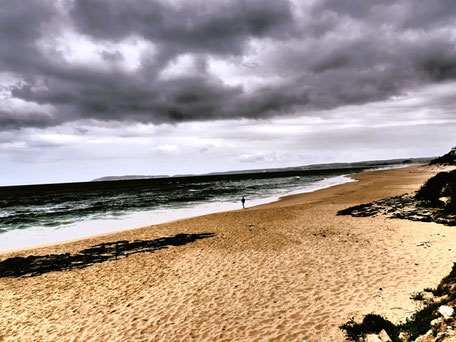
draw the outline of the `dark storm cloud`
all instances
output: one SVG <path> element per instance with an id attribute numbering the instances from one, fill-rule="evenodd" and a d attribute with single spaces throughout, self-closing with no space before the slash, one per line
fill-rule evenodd
<path id="1" fill-rule="evenodd" d="M 151 122 L 156 123 L 239 118 L 264 118 L 299 111 L 303 113 L 350 104 L 362 104 L 400 94 L 412 87 L 456 78 L 455 32 L 451 20 L 456 10 L 455 1 L 443 0 L 418 5 L 413 1 L 358 1 L 338 0 L 318 1 L 312 8 L 304 7 L 299 15 L 298 5 L 274 0 L 262 1 L 185 2 L 178 4 L 154 1 L 84 1 L 64 2 L 69 8 L 57 8 L 55 2 L 42 0 L 18 2 L 0 0 L 0 70 L 21 81 L 7 87 L 11 99 L 20 99 L 40 106 L 47 105 L 53 108 L 53 114 L 27 110 L 21 111 L 0 107 L 0 128 L 6 129 L 30 126 L 44 127 L 81 119 Z M 121 52 L 102 49 L 99 54 L 107 67 L 69 62 L 58 48 L 39 47 L 40 39 L 56 36 L 64 29 L 71 29 L 100 45 L 115 44 L 132 37 L 146 40 L 154 44 L 154 52 L 142 54 L 138 69 L 131 71 L 114 66 L 125 60 Z M 275 76 L 281 79 L 275 83 L 266 80 L 252 91 L 236 86 L 208 70 L 208 58 L 235 63 L 246 70 L 245 78 Z M 197 59 L 193 72 L 169 78 L 160 77 L 160 73 L 185 53 Z M 256 41 L 257 61 L 246 61 L 252 41 Z"/>
<path id="2" fill-rule="evenodd" d="M 29 85 L 13 88 L 11 92 L 15 97 L 40 104 L 53 104 L 65 109 L 69 112 L 75 110 L 74 115 L 80 118 L 93 118 L 101 120 L 131 120 L 145 122 L 176 122 L 194 120 L 204 120 L 217 119 L 219 112 L 224 111 L 233 103 L 240 92 L 239 88 L 225 86 L 219 81 L 203 76 L 186 77 L 154 83 L 150 83 L 146 80 L 121 73 L 113 74 L 96 75 L 89 73 L 85 75 L 79 74 L 76 78 L 66 77 L 61 74 L 53 80 L 52 89 L 32 90 Z M 226 112 L 226 116 L 237 116 Z"/>
<path id="3" fill-rule="evenodd" d="M 208 3 L 197 2 L 185 2 L 177 7 L 165 3 L 134 0 L 130 1 L 116 0 L 111 1 L 97 0 L 76 1 L 71 13 L 72 17 L 77 28 L 82 32 L 95 38 L 117 40 L 133 35 L 139 35 L 158 44 L 163 48 L 187 52 L 208 52 L 220 54 L 240 54 L 248 37 L 262 37 L 285 38 L 293 32 L 292 17 L 290 5 L 286 2 L 281 2 L 273 0 L 261 1 L 257 0 Z"/>
<path id="4" fill-rule="evenodd" d="M 13 72 L 27 76 L 34 73 L 41 63 L 45 63 L 45 61 L 41 61 L 42 56 L 36 51 L 35 43 L 45 33 L 44 24 L 50 22 L 57 14 L 50 1 L 44 0 L 31 0 L 26 2 L 16 1 L 0 0 L 0 71 L 4 71 Z"/>

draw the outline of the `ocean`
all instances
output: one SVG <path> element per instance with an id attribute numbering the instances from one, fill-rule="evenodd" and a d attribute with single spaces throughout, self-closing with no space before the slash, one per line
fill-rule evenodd
<path id="1" fill-rule="evenodd" d="M 244 195 L 247 207 L 274 201 L 283 196 L 295 193 L 307 192 L 351 181 L 346 175 L 374 168 L 373 166 L 336 169 L 265 172 L 164 178 L 131 180 L 35 185 L 0 187 L 0 250 L 5 250 L 50 243 L 154 224 L 221 211 L 241 209 L 240 199 Z"/>

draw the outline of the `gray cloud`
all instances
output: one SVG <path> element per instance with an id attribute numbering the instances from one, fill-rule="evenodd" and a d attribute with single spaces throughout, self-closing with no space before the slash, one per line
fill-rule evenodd
<path id="1" fill-rule="evenodd" d="M 340 16 L 347 16 L 359 20 L 365 20 L 371 22 L 372 24 L 393 25 L 399 28 L 407 28 L 430 29 L 434 26 L 451 24 L 456 13 L 456 3 L 451 0 L 440 0 L 432 2 L 425 2 L 417 4 L 416 1 L 408 0 L 398 2 L 393 0 L 384 0 L 380 2 L 373 0 L 325 0 L 318 1 L 313 10 L 314 15 L 320 15 L 324 12 L 332 12 Z"/>
<path id="2" fill-rule="evenodd" d="M 100 54 L 104 60 L 112 62 L 120 61 L 124 59 L 122 54 L 118 51 L 112 52 L 106 51 L 102 51 Z"/>
<path id="3" fill-rule="evenodd" d="M 56 118 L 46 113 L 39 111 L 18 111 L 10 109 L 0 109 L 0 128 L 3 128 L 3 130 L 14 130 L 19 129 L 23 127 L 37 127 L 41 128 L 55 125 L 61 122 L 59 118 Z"/>
<path id="4" fill-rule="evenodd" d="M 318 110 L 382 100 L 417 86 L 456 79 L 456 64 L 455 35 L 451 19 L 456 13 L 455 1 L 441 0 L 416 6 L 413 1 L 393 2 L 329 0 L 316 2 L 312 7 L 303 7 L 301 12 L 290 2 L 237 0 L 218 2 L 196 2 L 171 5 L 167 2 L 121 1 L 67 1 L 63 10 L 51 1 L 28 1 L 27 5 L 0 0 L 0 66 L 2 71 L 10 74 L 21 81 L 7 87 L 11 99 L 19 99 L 34 104 L 51 106 L 56 114 L 50 115 L 28 110 L 11 110 L 0 105 L 0 129 L 6 130 L 24 127 L 44 127 L 84 119 L 107 121 L 129 121 L 158 123 L 241 118 L 264 118 L 296 112 L 315 116 Z M 139 67 L 133 71 L 116 66 L 126 58 L 120 51 L 103 49 L 99 53 L 106 66 L 70 62 L 58 47 L 39 47 L 40 39 L 49 39 L 66 30 L 72 30 L 97 44 L 118 44 L 132 36 L 153 43 L 154 49 L 141 54 Z M 250 77 L 263 80 L 252 89 L 229 82 L 208 68 L 208 59 L 224 62 L 244 70 L 247 84 Z M 183 73 L 171 78 L 164 78 L 159 74 L 183 55 L 191 55 L 198 60 L 192 73 Z M 245 59 L 255 55 L 255 62 Z M 276 77 L 272 82 L 266 77 Z"/>
<path id="5" fill-rule="evenodd" d="M 75 2 L 71 15 L 77 28 L 82 32 L 94 38 L 103 39 L 118 40 L 133 35 L 139 35 L 158 44 L 165 49 L 188 52 L 200 52 L 222 54 L 236 54 L 241 53 L 246 42 L 251 37 L 285 38 L 293 32 L 293 20 L 289 3 L 283 3 L 272 0 L 262 1 L 257 0 L 251 1 L 236 0 L 229 2 L 220 1 L 215 5 L 210 2 L 185 2 L 176 7 L 165 3 L 155 2 L 114 0 L 110 1 L 97 0 L 95 1 L 83 0 Z"/>
<path id="6" fill-rule="evenodd" d="M 44 55 L 37 51 L 36 46 L 37 41 L 45 35 L 50 34 L 49 29 L 52 23 L 59 15 L 52 2 L 48 0 L 31 0 L 24 3 L 5 0 L 0 0 L 0 70 L 4 72 L 9 72 L 23 76 L 25 82 L 29 82 L 33 80 L 37 74 L 45 72 L 44 66 L 49 65 L 49 62 Z"/>

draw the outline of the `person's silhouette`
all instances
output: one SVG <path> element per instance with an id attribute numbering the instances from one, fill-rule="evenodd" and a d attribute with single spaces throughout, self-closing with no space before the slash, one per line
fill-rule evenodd
<path id="1" fill-rule="evenodd" d="M 245 204 L 244 206 L 245 202 L 245 199 L 246 198 L 242 197 L 241 201 L 243 208 L 244 210 L 245 208 Z"/>

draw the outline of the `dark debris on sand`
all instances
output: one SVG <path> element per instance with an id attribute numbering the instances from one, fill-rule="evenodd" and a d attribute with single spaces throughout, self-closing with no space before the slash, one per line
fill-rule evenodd
<path id="1" fill-rule="evenodd" d="M 356 217 L 365 217 L 383 215 L 389 218 L 395 218 L 426 222 L 434 222 L 450 226 L 456 226 L 456 170 L 449 172 L 442 172 L 431 178 L 415 193 L 405 194 L 368 203 L 358 205 L 339 211 L 336 215 L 350 215 Z"/>
<path id="2" fill-rule="evenodd" d="M 179 246 L 194 242 L 197 240 L 213 237 L 215 233 L 202 233 L 198 234 L 179 234 L 172 236 L 149 240 L 119 241 L 104 243 L 92 246 L 75 254 L 66 253 L 64 254 L 52 254 L 40 256 L 16 257 L 8 258 L 0 263 L 0 278 L 5 277 L 37 276 L 47 272 L 69 270 L 77 268 L 84 268 L 94 264 L 116 259 L 138 253 L 152 252 L 172 246 Z"/>

